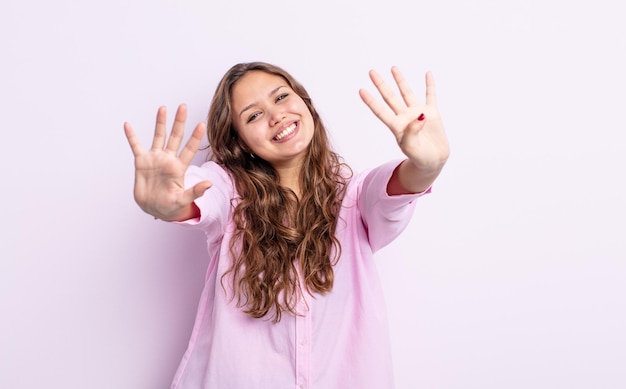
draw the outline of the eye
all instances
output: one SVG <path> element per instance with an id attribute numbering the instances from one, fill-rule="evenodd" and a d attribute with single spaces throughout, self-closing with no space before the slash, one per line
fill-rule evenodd
<path id="1" fill-rule="evenodd" d="M 279 102 L 287 98 L 289 94 L 287 93 L 283 93 L 285 94 L 281 94 L 276 97 L 276 102 Z"/>
<path id="2" fill-rule="evenodd" d="M 256 119 L 260 114 L 260 113 L 256 112 L 258 113 L 253 113 L 253 114 L 249 116 L 246 122 L 247 123 L 249 123 Z"/>

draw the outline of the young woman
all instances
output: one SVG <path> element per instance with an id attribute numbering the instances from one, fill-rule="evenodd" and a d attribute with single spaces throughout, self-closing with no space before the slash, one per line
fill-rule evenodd
<path id="1" fill-rule="evenodd" d="M 355 174 L 330 147 L 326 130 L 306 90 L 287 71 L 269 64 L 257 62 L 234 65 L 225 75 L 215 91 L 207 122 L 198 124 L 180 153 L 187 112 L 184 105 L 179 106 L 169 139 L 166 134 L 166 108 L 158 109 L 154 139 L 150 151 L 142 149 L 130 125 L 125 123 L 125 132 L 135 157 L 136 174 L 134 196 L 141 209 L 157 218 L 204 230 L 210 261 L 190 342 L 171 387 L 176 388 L 342 388 L 393 388 L 393 376 L 385 306 L 372 254 L 395 239 L 408 224 L 418 197 L 427 193 L 449 157 L 449 146 L 436 105 L 433 75 L 426 73 L 426 104 L 419 104 L 397 67 L 391 70 L 402 97 L 398 98 L 377 72 L 370 72 L 370 77 L 389 109 L 364 90 L 359 91 L 364 102 L 391 131 L 406 158 Z M 210 149 L 210 160 L 201 166 L 190 166 L 206 127 Z"/>

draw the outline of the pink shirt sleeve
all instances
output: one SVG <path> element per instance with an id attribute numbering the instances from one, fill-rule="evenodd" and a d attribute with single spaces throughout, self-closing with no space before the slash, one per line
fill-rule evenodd
<path id="1" fill-rule="evenodd" d="M 420 197 L 431 192 L 431 187 L 422 193 L 398 195 L 391 196 L 386 193 L 387 185 L 395 168 L 403 161 L 395 160 L 363 173 L 365 174 L 360 185 L 357 203 L 363 222 L 368 234 L 369 243 L 374 253 L 391 242 L 406 228 L 413 214 L 415 206 L 415 200 Z"/>
<path id="2" fill-rule="evenodd" d="M 187 171 L 185 177 L 185 188 L 188 188 L 204 180 L 208 180 L 212 182 L 212 186 L 199 198 L 194 200 L 201 213 L 200 218 L 192 219 L 177 223 L 181 225 L 202 229 L 208 236 L 216 240 L 221 239 L 228 223 L 231 210 L 231 199 L 233 198 L 234 190 L 233 182 L 227 172 L 219 165 L 214 162 L 207 162 L 200 166 L 190 166 Z"/>

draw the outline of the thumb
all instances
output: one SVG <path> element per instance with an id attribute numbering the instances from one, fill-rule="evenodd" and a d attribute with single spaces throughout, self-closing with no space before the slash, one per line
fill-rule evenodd
<path id="1" fill-rule="evenodd" d="M 211 181 L 205 180 L 194 185 L 191 189 L 193 198 L 192 201 L 202 196 L 208 188 L 209 189 L 212 185 Z"/>
<path id="2" fill-rule="evenodd" d="M 206 190 L 212 186 L 212 182 L 204 180 L 198 183 L 184 191 L 183 198 L 184 204 L 191 204 L 195 200 L 200 197 L 204 194 Z"/>

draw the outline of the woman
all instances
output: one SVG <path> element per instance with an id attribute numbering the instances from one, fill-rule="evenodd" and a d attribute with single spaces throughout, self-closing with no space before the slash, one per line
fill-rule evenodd
<path id="1" fill-rule="evenodd" d="M 269 64 L 257 62 L 234 65 L 223 77 L 213 98 L 206 127 L 211 153 L 210 160 L 201 166 L 190 166 L 205 130 L 205 123 L 197 124 L 189 140 L 179 154 L 187 112 L 184 105 L 179 106 L 170 136 L 166 139 L 166 108 L 159 108 L 152 149 L 143 151 L 130 125 L 125 122 L 125 132 L 135 157 L 136 176 L 134 194 L 140 208 L 157 218 L 204 230 L 210 261 L 190 343 L 172 384 L 172 388 L 391 388 L 394 384 L 384 301 L 372 254 L 393 240 L 408 224 L 417 198 L 428 192 L 449 156 L 448 142 L 436 106 L 433 76 L 426 73 L 426 103 L 420 105 L 397 68 L 391 70 L 403 99 L 398 98 L 375 71 L 370 72 L 371 79 L 391 111 L 361 89 L 361 98 L 381 121 L 390 128 L 406 158 L 355 175 L 330 148 L 326 130 L 305 89 L 287 71 Z"/>

